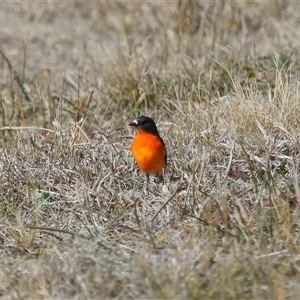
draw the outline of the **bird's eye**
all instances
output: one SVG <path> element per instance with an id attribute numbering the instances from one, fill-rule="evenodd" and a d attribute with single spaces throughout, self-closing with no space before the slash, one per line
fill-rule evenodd
<path id="1" fill-rule="evenodd" d="M 143 120 L 141 124 L 144 125 L 145 125 L 149 122 L 147 120 Z"/>

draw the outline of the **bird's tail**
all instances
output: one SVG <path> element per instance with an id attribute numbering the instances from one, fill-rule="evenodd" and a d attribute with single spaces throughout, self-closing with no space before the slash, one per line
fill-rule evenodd
<path id="1" fill-rule="evenodd" d="M 164 176 L 162 172 L 161 174 L 157 174 L 155 179 L 155 183 L 158 184 L 160 183 L 165 184 Z"/>

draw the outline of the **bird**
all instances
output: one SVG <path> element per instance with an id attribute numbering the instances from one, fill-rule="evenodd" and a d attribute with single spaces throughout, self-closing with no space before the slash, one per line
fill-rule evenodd
<path id="1" fill-rule="evenodd" d="M 149 179 L 149 175 L 156 177 L 156 183 L 162 182 L 164 185 L 164 172 L 167 165 L 167 152 L 165 144 L 163 140 L 160 136 L 156 125 L 153 119 L 149 117 L 141 115 L 135 118 L 129 125 L 135 128 L 135 135 L 132 141 L 130 148 L 133 156 L 136 162 L 140 169 L 146 173 L 146 191 L 148 192 Z"/>

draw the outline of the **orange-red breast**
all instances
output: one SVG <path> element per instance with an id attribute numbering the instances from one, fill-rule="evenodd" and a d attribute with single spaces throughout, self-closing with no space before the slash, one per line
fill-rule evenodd
<path id="1" fill-rule="evenodd" d="M 167 153 L 164 141 L 163 141 L 158 132 L 155 122 L 151 118 L 144 116 L 139 116 L 134 119 L 129 125 L 135 127 L 135 136 L 131 144 L 130 148 L 134 157 L 134 158 L 140 169 L 146 173 L 146 188 L 148 191 L 149 175 L 156 176 L 158 180 L 164 182 L 163 171 L 167 164 Z"/>

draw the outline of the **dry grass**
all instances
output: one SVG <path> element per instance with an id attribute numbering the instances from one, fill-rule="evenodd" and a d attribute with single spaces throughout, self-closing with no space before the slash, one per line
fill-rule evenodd
<path id="1" fill-rule="evenodd" d="M 300 40 L 298 15 L 299 3 L 274 0 L 270 2 L 198 2 L 186 1 L 153 3 L 39 2 L 0 3 L 1 48 L 0 59 L 0 144 L 0 185 L 0 259 L 0 295 L 4 299 L 112 299 L 296 299 L 300 293 L 299 188 L 299 58 Z M 152 183 L 148 197 L 143 191 L 145 177 L 135 166 L 128 147 L 132 133 L 127 123 L 139 113 L 154 117 L 167 146 L 170 159 L 168 170 L 168 191 Z"/>

